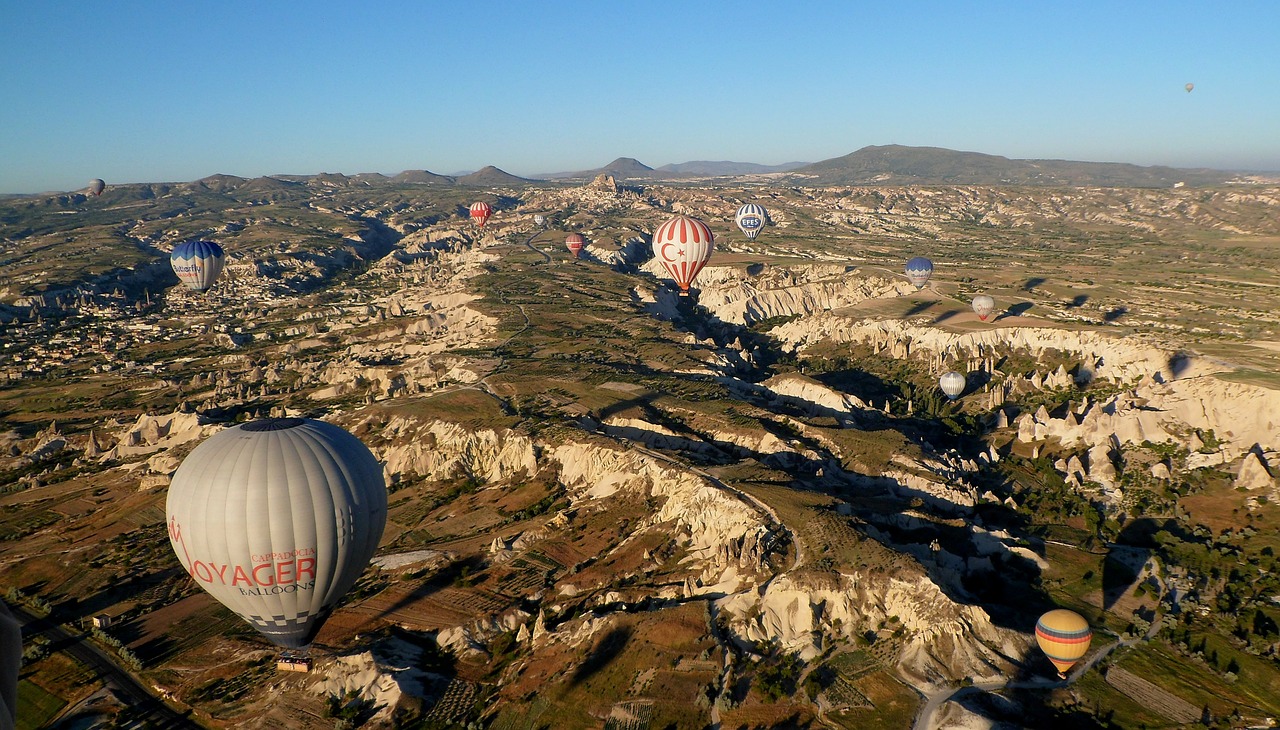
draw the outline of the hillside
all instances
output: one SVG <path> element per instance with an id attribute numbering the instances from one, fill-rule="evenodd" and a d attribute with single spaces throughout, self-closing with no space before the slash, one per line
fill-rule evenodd
<path id="1" fill-rule="evenodd" d="M 1156 188 L 1171 187 L 1180 182 L 1195 186 L 1220 184 L 1237 177 L 1236 173 L 1201 169 L 1180 169 L 1165 167 L 1145 167 L 1121 163 L 1078 162 L 1061 160 L 1017 160 L 994 155 L 937 148 L 890 145 L 865 147 L 847 155 L 818 162 L 792 170 L 794 180 L 810 184 L 880 184 L 901 185 L 920 184 L 979 185 L 1090 186 Z"/>
<path id="2" fill-rule="evenodd" d="M 690 161 L 659 166 L 656 170 L 677 175 L 706 176 L 733 176 L 772 173 L 789 171 L 806 166 L 809 163 L 799 162 L 793 162 L 776 165 L 766 165 L 754 163 L 726 161 Z"/>
<path id="3" fill-rule="evenodd" d="M 1257 726 L 1280 714 L 1279 536 L 1280 266 L 1266 254 L 1280 242 L 1280 186 L 1239 185 L 1206 190 L 929 185 L 807 186 L 526 183 L 484 195 L 498 211 L 481 230 L 468 219 L 477 189 L 352 177 L 256 180 L 219 176 L 195 183 L 114 186 L 100 198 L 50 194 L 0 202 L 0 593 L 49 617 L 30 624 L 22 694 L 46 708 L 92 700 L 105 722 L 139 723 L 138 712 L 39 630 L 106 613 L 114 619 L 99 645 L 201 727 L 329 729 L 353 716 L 363 727 L 705 727 L 894 728 L 923 727 L 1172 727 L 1160 713 L 1174 705 Z M 373 451 L 389 489 L 388 523 L 376 556 L 310 646 L 310 674 L 277 671 L 277 650 L 184 572 L 170 544 L 164 504 L 174 471 L 197 444 L 234 424 L 266 416 L 318 417 L 352 432 Z M 651 255 L 650 232 L 676 210 L 704 219 L 716 234 L 715 255 L 683 298 Z M 1063 684 L 1033 639 L 1037 616 L 1054 606 L 1077 610 L 1093 628 L 1092 665 Z M 181 287 L 167 260 L 174 244 L 197 236 L 221 243 L 228 267 L 207 294 Z M 744 200 L 767 206 L 770 224 L 750 241 L 731 222 Z M 905 259 L 931 257 L 934 278 L 918 292 L 901 274 Z M 940 373 L 961 372 L 966 388 L 953 402 L 938 390 Z M 981 321 L 969 306 L 979 291 L 996 299 L 994 317 Z M 562 245 L 569 230 L 591 242 L 576 260 Z M 51 725 L 52 714 L 28 714 L 32 727 Z"/>
<path id="4" fill-rule="evenodd" d="M 478 171 L 455 179 L 456 184 L 467 186 L 498 186 L 521 185 L 530 184 L 532 180 L 512 175 L 494 166 L 487 166 Z"/>

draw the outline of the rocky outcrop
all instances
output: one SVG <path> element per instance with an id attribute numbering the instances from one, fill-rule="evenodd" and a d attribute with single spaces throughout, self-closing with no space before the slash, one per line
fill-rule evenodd
<path id="1" fill-rule="evenodd" d="M 410 475 L 434 479 L 472 477 L 487 484 L 537 472 L 537 461 L 533 442 L 526 436 L 509 430 L 469 429 L 444 421 L 422 421 L 398 416 L 390 419 L 380 431 L 380 441 L 389 444 L 375 449 L 383 463 L 388 483 L 394 483 Z"/>
<path id="2" fill-rule="evenodd" d="M 822 652 L 821 634 L 839 636 L 849 640 L 896 617 L 905 634 L 901 655 L 904 668 L 926 682 L 955 681 L 965 676 L 982 677 L 998 674 L 997 667 L 1005 663 L 1001 655 L 1018 656 L 1029 646 L 1029 636 L 996 627 L 982 608 L 954 602 L 923 574 L 909 575 L 856 574 L 838 576 L 836 585 L 819 585 L 800 582 L 786 575 L 773 580 L 762 594 L 748 593 L 732 596 L 717 602 L 717 608 L 736 637 L 745 642 L 777 640 L 783 649 L 796 652 L 809 660 Z"/>

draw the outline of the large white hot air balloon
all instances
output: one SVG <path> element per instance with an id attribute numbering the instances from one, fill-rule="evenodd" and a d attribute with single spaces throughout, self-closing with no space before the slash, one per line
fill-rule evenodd
<path id="1" fill-rule="evenodd" d="M 984 294 L 979 294 L 973 298 L 971 305 L 973 310 L 982 321 L 986 321 L 990 315 L 994 312 L 995 306 L 995 301 L 991 296 Z"/>
<path id="2" fill-rule="evenodd" d="M 100 196 L 105 189 L 105 182 L 101 179 L 95 178 L 90 181 L 88 188 L 90 193 L 95 196 Z"/>
<path id="3" fill-rule="evenodd" d="M 714 248 L 714 237 L 708 226 L 700 220 L 684 215 L 676 215 L 660 226 L 652 236 L 652 246 L 654 255 L 679 286 L 681 296 L 687 296 L 689 287 L 710 258 Z"/>
<path id="4" fill-rule="evenodd" d="M 380 464 L 361 440 L 337 426 L 311 419 L 287 418 L 251 422 L 221 431 L 197 446 L 175 472 L 165 506 L 171 544 L 181 564 L 201 587 L 279 646 L 292 649 L 309 645 L 339 599 L 353 586 L 375 552 L 387 521 L 387 494 Z"/>
<path id="5" fill-rule="evenodd" d="M 17 705 L 17 688 L 22 661 L 23 645 L 20 624 L 8 611 L 4 604 L 0 601 L 0 728 L 15 728 Z"/>
<path id="6" fill-rule="evenodd" d="M 190 288 L 203 293 L 212 287 L 225 265 L 225 255 L 222 248 L 216 243 L 208 241 L 188 241 L 175 246 L 170 257 L 173 270 L 180 280 Z"/>
<path id="7" fill-rule="evenodd" d="M 546 219 L 544 215 L 540 214 L 536 214 L 533 219 L 535 224 L 540 227 L 546 224 Z"/>
<path id="8" fill-rule="evenodd" d="M 761 205 L 749 203 L 739 207 L 735 217 L 736 224 L 749 240 L 755 240 L 763 228 L 767 219 L 767 212 Z"/>
<path id="9" fill-rule="evenodd" d="M 939 379 L 939 386 L 949 400 L 955 401 L 964 391 L 966 386 L 966 376 L 955 371 L 950 371 L 943 374 Z"/>

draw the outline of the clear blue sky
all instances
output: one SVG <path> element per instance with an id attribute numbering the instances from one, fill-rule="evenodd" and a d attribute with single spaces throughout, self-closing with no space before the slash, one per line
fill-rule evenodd
<path id="1" fill-rule="evenodd" d="M 271 0 L 198 2 L 0 0 L 0 193 L 79 189 L 93 176 L 112 182 L 187 181 L 218 172 L 240 175 L 470 170 L 489 164 L 523 175 L 600 166 L 621 155 L 653 165 L 702 159 L 773 163 L 822 160 L 872 144 L 928 145 L 1003 155 L 1280 171 L 1280 2 L 1085 1 L 805 2 L 343 2 Z"/>

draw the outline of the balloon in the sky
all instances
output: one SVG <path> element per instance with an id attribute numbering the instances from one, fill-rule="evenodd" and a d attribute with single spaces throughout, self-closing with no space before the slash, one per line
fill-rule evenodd
<path id="1" fill-rule="evenodd" d="M 1066 672 L 1088 651 L 1092 633 L 1087 621 L 1076 612 L 1065 609 L 1054 609 L 1041 616 L 1036 625 L 1036 639 L 1040 648 L 1058 670 L 1060 676 L 1065 676 Z"/>
<path id="2" fill-rule="evenodd" d="M 492 212 L 491 208 L 487 203 L 481 202 L 475 202 L 469 206 L 470 219 L 476 224 L 478 228 L 483 228 Z"/>
<path id="3" fill-rule="evenodd" d="M 546 224 L 546 219 L 544 215 L 538 214 L 534 216 L 534 220 L 535 224 L 540 227 Z"/>
<path id="4" fill-rule="evenodd" d="M 681 296 L 687 296 L 689 287 L 713 254 L 714 237 L 708 226 L 700 220 L 684 215 L 676 215 L 660 226 L 652 236 L 652 246 L 654 255 L 679 286 Z"/>
<path id="5" fill-rule="evenodd" d="M 105 182 L 101 179 L 94 178 L 89 182 L 89 192 L 95 196 L 100 196 L 105 189 Z"/>
<path id="6" fill-rule="evenodd" d="M 294 418 L 258 420 L 221 431 L 200 444 L 184 460 L 173 477 L 166 504 L 166 517 L 172 547 L 183 567 L 204 590 L 275 643 L 286 648 L 301 648 L 312 641 L 340 598 L 355 584 L 379 544 L 387 519 L 387 495 L 381 466 L 363 442 L 342 428 L 317 420 Z"/>
<path id="7" fill-rule="evenodd" d="M 1187 83 L 1184 88 L 1185 88 L 1186 92 L 1188 93 L 1192 92 L 1194 88 L 1194 84 L 1192 83 Z"/>
<path id="8" fill-rule="evenodd" d="M 940 388 L 949 399 L 953 401 L 963 393 L 966 385 L 966 377 L 962 374 L 955 371 L 949 371 L 940 376 L 939 381 Z"/>
<path id="9" fill-rule="evenodd" d="M 17 690 L 23 655 L 23 644 L 20 624 L 9 612 L 4 604 L 0 601 L 0 728 L 15 728 L 17 705 Z"/>
<path id="10" fill-rule="evenodd" d="M 984 294 L 979 294 L 972 299 L 972 309 L 982 321 L 986 321 L 989 316 L 994 312 L 995 306 L 995 301 L 991 296 Z"/>
<path id="11" fill-rule="evenodd" d="M 580 253 L 586 244 L 586 240 L 581 234 L 575 233 L 571 233 L 566 238 L 565 242 L 566 246 L 575 259 L 579 257 Z"/>
<path id="12" fill-rule="evenodd" d="M 750 203 L 740 207 L 735 215 L 736 224 L 749 240 L 755 240 L 763 228 L 767 218 L 767 212 L 761 205 Z"/>
<path id="13" fill-rule="evenodd" d="M 922 289 L 929 280 L 933 271 L 933 265 L 929 259 L 922 257 L 914 257 L 908 261 L 905 267 L 905 273 L 907 277 L 917 290 Z"/>
<path id="14" fill-rule="evenodd" d="M 217 243 L 206 241 L 188 241 L 175 246 L 170 258 L 173 270 L 180 280 L 189 287 L 197 291 L 204 292 L 212 287 L 225 265 L 225 256 L 223 250 Z"/>

